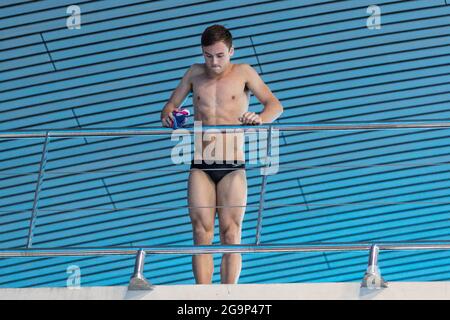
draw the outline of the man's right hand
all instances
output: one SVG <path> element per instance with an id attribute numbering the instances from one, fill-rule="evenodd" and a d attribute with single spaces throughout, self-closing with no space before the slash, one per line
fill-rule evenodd
<path id="1" fill-rule="evenodd" d="M 172 128 L 175 120 L 173 115 L 172 112 L 176 110 L 178 109 L 176 109 L 174 110 L 163 110 L 161 114 L 161 121 L 163 126 L 165 127 Z"/>

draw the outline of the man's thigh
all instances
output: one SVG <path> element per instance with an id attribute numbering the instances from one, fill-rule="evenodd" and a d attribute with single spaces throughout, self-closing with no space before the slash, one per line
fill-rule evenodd
<path id="1" fill-rule="evenodd" d="M 222 178 L 218 184 L 216 189 L 219 220 L 220 228 L 226 228 L 231 224 L 241 226 L 247 203 L 247 183 L 245 170 L 236 170 Z"/>
<path id="2" fill-rule="evenodd" d="M 214 183 L 206 173 L 199 169 L 191 169 L 188 182 L 188 201 L 190 217 L 194 227 L 202 227 L 206 229 L 214 228 L 214 224 L 216 209 L 216 192 Z"/>

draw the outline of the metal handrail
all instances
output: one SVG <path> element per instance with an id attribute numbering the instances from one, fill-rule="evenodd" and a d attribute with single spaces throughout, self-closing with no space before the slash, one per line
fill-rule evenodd
<path id="1" fill-rule="evenodd" d="M 152 290 L 156 287 L 150 283 L 144 276 L 145 254 L 201 254 L 224 253 L 253 253 L 276 252 L 342 252 L 369 251 L 369 256 L 368 267 L 361 282 L 361 288 L 380 289 L 387 288 L 388 284 L 382 277 L 378 267 L 378 255 L 380 250 L 388 251 L 407 250 L 446 250 L 450 249 L 450 243 L 430 244 L 432 243 L 413 244 L 409 243 L 381 244 L 354 243 L 350 245 L 335 244 L 319 245 L 307 244 L 304 243 L 300 244 L 229 245 L 173 246 L 120 247 L 100 248 L 56 248 L 0 249 L 0 258 L 23 257 L 39 257 L 86 256 L 136 255 L 134 271 L 128 286 L 128 290 Z"/>
<path id="2" fill-rule="evenodd" d="M 190 254 L 233 253 L 251 253 L 284 252 L 337 252 L 366 251 L 370 250 L 373 245 L 372 243 L 334 244 L 323 245 L 299 243 L 297 244 L 271 244 L 249 245 L 202 245 L 180 246 L 181 245 L 159 246 L 123 247 L 85 248 L 81 247 L 75 248 L 37 248 L 25 249 L 21 248 L 7 249 L 0 249 L 0 257 L 39 257 L 43 256 L 47 257 L 66 256 L 96 256 L 119 255 L 135 255 L 139 250 L 143 250 L 147 254 Z M 414 250 L 450 250 L 450 243 L 427 243 L 417 244 L 405 243 L 385 244 L 377 242 L 378 250 L 389 251 Z"/>
<path id="3" fill-rule="evenodd" d="M 398 129 L 439 129 L 450 128 L 450 122 L 429 121 L 428 123 L 418 122 L 392 122 L 360 123 L 353 122 L 345 124 L 344 122 L 335 123 L 329 122 L 318 123 L 272 124 L 266 124 L 254 126 L 234 125 L 203 126 L 196 129 L 191 126 L 180 128 L 178 132 L 193 133 L 195 129 L 201 132 L 212 129 L 223 131 L 232 129 L 244 132 L 258 130 L 269 130 L 270 128 L 281 131 L 302 131 L 343 130 L 375 130 Z M 126 136 L 149 135 L 162 135 L 171 134 L 175 130 L 168 128 L 163 128 L 159 127 L 134 128 L 124 129 L 81 129 L 77 130 L 57 129 L 53 129 L 14 131 L 0 131 L 0 138 L 45 138 L 48 133 L 52 137 L 75 137 L 98 136 Z"/>
<path id="4" fill-rule="evenodd" d="M 330 165 L 326 164 L 322 165 L 279 165 L 279 172 L 283 169 L 292 169 L 297 170 L 321 168 L 374 168 L 382 167 L 407 168 L 412 167 L 435 166 L 445 166 L 450 165 L 450 162 L 423 163 L 417 162 L 413 162 L 409 163 L 376 164 L 360 165 Z M 167 169 L 156 167 L 157 168 L 134 170 L 104 170 L 100 169 L 75 171 L 57 170 L 45 170 L 46 175 L 52 174 L 59 175 L 84 174 L 114 173 L 141 173 L 164 172 L 176 172 L 181 173 L 186 172 L 186 169 Z M 35 175 L 39 173 L 39 171 L 20 172 L 18 171 L 4 171 L 0 170 L 0 176 L 16 176 Z M 252 167 L 250 166 L 245 168 L 248 170 L 259 170 L 264 169 L 264 166 L 256 166 Z M 205 169 L 205 171 L 218 171 L 223 169 Z M 191 164 L 189 163 L 185 165 Z"/>

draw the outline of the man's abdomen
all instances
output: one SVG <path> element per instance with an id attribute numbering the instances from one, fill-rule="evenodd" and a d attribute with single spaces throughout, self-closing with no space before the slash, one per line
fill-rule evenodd
<path id="1" fill-rule="evenodd" d="M 203 135 L 203 140 L 200 142 L 195 140 L 195 151 L 194 160 L 203 160 L 209 162 L 221 163 L 226 162 L 245 161 L 244 150 L 244 133 L 213 133 L 205 132 Z"/>

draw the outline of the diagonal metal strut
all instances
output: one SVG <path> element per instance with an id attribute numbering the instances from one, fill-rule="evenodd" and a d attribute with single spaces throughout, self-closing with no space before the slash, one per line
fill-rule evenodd
<path id="1" fill-rule="evenodd" d="M 26 247 L 31 248 L 32 246 L 33 234 L 36 222 L 38 209 L 38 205 L 41 187 L 43 182 L 44 177 L 48 151 L 49 135 L 49 131 L 47 131 L 45 137 L 42 154 L 41 157 L 39 170 L 34 197 L 32 212 L 31 216 L 29 229 L 27 243 Z"/>

